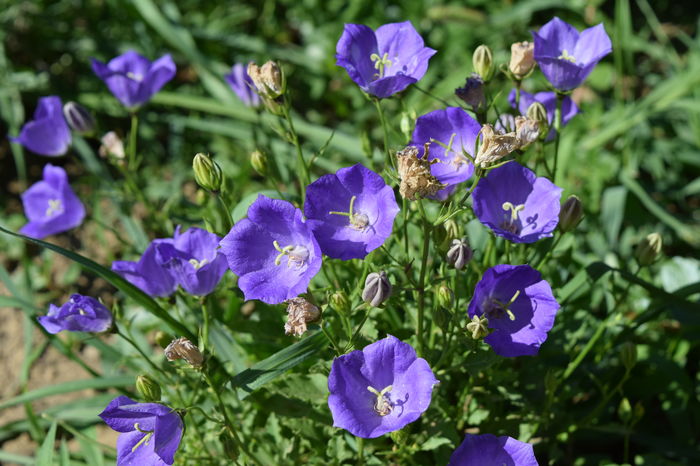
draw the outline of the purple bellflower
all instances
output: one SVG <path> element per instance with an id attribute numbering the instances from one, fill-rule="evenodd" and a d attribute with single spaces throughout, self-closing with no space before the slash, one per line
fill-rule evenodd
<path id="1" fill-rule="evenodd" d="M 579 86 L 586 79 L 598 62 L 612 51 L 611 41 L 604 28 L 602 23 L 587 29 L 579 33 L 574 27 L 555 16 L 537 32 L 533 31 L 534 47 L 534 57 L 544 75 L 554 88 L 560 91 L 569 91 Z"/>
<path id="2" fill-rule="evenodd" d="M 534 172 L 514 161 L 512 161 L 490 171 L 486 177 L 480 180 L 472 194 L 474 213 L 481 222 L 493 230 L 495 234 L 515 243 L 531 243 L 545 237 L 551 237 L 559 221 L 561 189 L 546 178 L 536 176 Z"/>
<path id="3" fill-rule="evenodd" d="M 467 434 L 464 440 L 451 456 L 447 466 L 539 466 L 535 457 L 532 445 L 506 436 L 497 437 L 491 434 L 474 435 Z"/>
<path id="4" fill-rule="evenodd" d="M 302 212 L 287 201 L 271 199 L 260 195 L 248 210 L 248 217 L 236 223 L 220 243 L 221 249 L 228 261 L 229 267 L 239 278 L 238 285 L 243 292 L 246 300 L 257 299 L 269 304 L 277 304 L 295 297 L 306 291 L 312 278 L 321 269 L 322 253 L 309 224 L 304 221 Z"/>
<path id="5" fill-rule="evenodd" d="M 96 299 L 78 294 L 73 294 L 68 301 L 60 307 L 50 304 L 47 315 L 36 318 L 48 333 L 55 334 L 63 330 L 87 332 L 103 332 L 107 330 L 111 327 L 113 319 L 111 312 Z"/>
<path id="6" fill-rule="evenodd" d="M 63 168 L 49 164 L 43 168 L 43 180 L 34 184 L 22 194 L 22 199 L 24 210 L 29 222 L 20 229 L 21 233 L 34 238 L 42 239 L 50 235 L 66 231 L 76 227 L 81 224 L 85 216 L 85 207 L 69 185 L 67 174 Z"/>
<path id="7" fill-rule="evenodd" d="M 428 160 L 439 160 L 431 165 L 431 172 L 439 181 L 447 186 L 436 193 L 435 197 L 439 200 L 445 200 L 454 189 L 456 185 L 467 180 L 473 174 L 474 166 L 464 154 L 465 152 L 471 156 L 475 156 L 475 145 L 476 139 L 482 126 L 460 107 L 449 107 L 446 109 L 433 111 L 418 118 L 415 127 L 410 144 L 418 147 L 420 156 L 424 157 L 424 144 L 430 142 Z"/>
<path id="8" fill-rule="evenodd" d="M 242 64 L 238 63 L 233 65 L 230 73 L 224 76 L 225 79 L 234 92 L 246 106 L 253 107 L 260 107 L 261 101 L 251 77 L 247 74 L 247 67 Z"/>
<path id="9" fill-rule="evenodd" d="M 334 359 L 328 379 L 329 395 L 328 402 L 334 421 L 334 426 L 345 429 L 355 436 L 363 438 L 374 438 L 399 429 L 416 420 L 429 407 L 433 386 L 439 383 L 425 360 L 417 357 L 416 353 L 412 346 L 390 335 L 386 338 L 366 346 L 363 350 L 356 350 Z"/>
<path id="10" fill-rule="evenodd" d="M 99 78 L 103 80 L 114 96 L 128 109 L 133 110 L 144 104 L 168 82 L 175 76 L 176 67 L 170 55 L 167 54 L 152 62 L 133 50 L 130 50 L 106 63 L 92 58 L 92 69 Z"/>
<path id="11" fill-rule="evenodd" d="M 61 98 L 55 96 L 41 97 L 34 114 L 34 119 L 25 123 L 20 132 L 19 137 L 9 139 L 18 143 L 35 153 L 46 156 L 60 156 L 66 153 L 71 142 L 71 136 L 70 129 L 63 115 Z"/>
<path id="12" fill-rule="evenodd" d="M 177 288 L 177 283 L 171 271 L 163 265 L 159 255 L 159 247 L 173 243 L 173 239 L 155 239 L 147 248 L 137 262 L 129 261 L 116 261 L 112 263 L 112 270 L 134 285 L 139 288 L 147 294 L 154 297 L 163 297 L 171 295 Z"/>
<path id="13" fill-rule="evenodd" d="M 423 77 L 428 67 L 428 61 L 437 51 L 424 46 L 424 42 L 409 20 L 405 22 L 385 24 L 374 31 L 369 26 L 358 24 L 345 24 L 344 30 L 336 46 L 337 65 L 344 67 L 353 81 L 364 91 L 379 98 L 385 98 L 403 90 Z"/>
<path id="14" fill-rule="evenodd" d="M 496 354 L 506 357 L 511 357 L 537 354 L 540 346 L 547 338 L 547 332 L 552 328 L 559 305 L 554 298 L 550 285 L 544 280 L 539 272 L 528 265 L 509 265 L 501 264 L 488 269 L 476 285 L 473 297 L 468 307 L 468 314 L 471 319 L 475 316 L 488 318 L 488 328 L 494 330 L 483 340 L 493 348 Z"/>
<path id="15" fill-rule="evenodd" d="M 322 252 L 330 257 L 345 260 L 358 258 L 363 259 L 368 253 L 382 245 L 392 232 L 394 218 L 399 210 L 392 187 L 386 184 L 381 176 L 360 164 L 350 167 L 342 168 L 334 174 L 324 175 L 307 187 L 307 196 L 304 208 L 304 213 Z"/>
<path id="16" fill-rule="evenodd" d="M 541 103 L 545 107 L 547 114 L 547 118 L 550 129 L 546 139 L 548 141 L 553 140 L 555 136 L 556 131 L 554 127 L 554 122 L 556 107 L 556 94 L 553 92 L 540 92 L 533 95 L 527 92 L 521 90 L 519 103 L 517 109 L 521 115 L 525 116 L 529 107 L 535 102 Z M 562 102 L 562 119 L 561 124 L 563 128 L 576 114 L 580 113 L 579 108 L 569 96 L 565 96 Z M 512 89 L 508 97 L 511 107 L 516 108 L 516 90 Z"/>
<path id="17" fill-rule="evenodd" d="M 117 465 L 159 466 L 172 464 L 183 433 L 183 422 L 179 415 L 169 407 L 159 403 L 138 403 L 125 396 L 119 396 L 110 402 L 103 412 L 99 415 L 108 426 L 114 430 L 121 433 L 117 441 Z"/>

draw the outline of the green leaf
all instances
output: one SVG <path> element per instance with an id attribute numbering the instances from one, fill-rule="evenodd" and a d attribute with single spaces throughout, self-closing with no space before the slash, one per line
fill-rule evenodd
<path id="1" fill-rule="evenodd" d="M 452 443 L 450 439 L 443 437 L 432 437 L 421 445 L 420 450 L 425 451 L 430 451 L 438 448 L 443 445 L 448 445 Z"/>
<path id="2" fill-rule="evenodd" d="M 41 445 L 36 457 L 36 461 L 38 465 L 49 465 L 53 464 L 55 436 L 56 438 L 57 423 L 53 422 L 44 440 Z"/>
<path id="3" fill-rule="evenodd" d="M 627 189 L 623 186 L 615 186 L 605 190 L 602 197 L 602 205 L 600 219 L 606 234 L 608 242 L 611 246 L 615 246 L 617 242 L 624 215 L 626 201 Z"/>
<path id="4" fill-rule="evenodd" d="M 196 337 L 184 326 L 172 317 L 162 308 L 158 304 L 155 300 L 114 272 L 87 258 L 77 253 L 65 249 L 53 244 L 10 231 L 0 226 L 0 232 L 19 238 L 26 242 L 35 244 L 51 250 L 60 254 L 77 263 L 84 268 L 94 273 L 104 279 L 132 299 L 142 306 L 148 311 L 166 323 L 174 333 L 184 336 L 196 343 Z"/>
<path id="5" fill-rule="evenodd" d="M 231 382 L 233 387 L 237 388 L 238 395 L 240 399 L 244 399 L 254 391 L 299 364 L 310 358 L 323 349 L 327 347 L 328 341 L 321 331 L 289 346 L 247 369 L 233 377 Z"/>
<path id="6" fill-rule="evenodd" d="M 34 458 L 16 454 L 8 452 L 0 451 L 0 462 L 5 462 L 9 464 L 32 465 L 36 464 Z"/>

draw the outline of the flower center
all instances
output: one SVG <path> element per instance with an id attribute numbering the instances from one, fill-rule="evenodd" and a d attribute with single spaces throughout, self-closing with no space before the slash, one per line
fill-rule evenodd
<path id="1" fill-rule="evenodd" d="M 85 309 L 79 308 L 78 311 L 79 314 L 84 316 L 85 315 L 88 313 L 84 310 Z"/>
<path id="2" fill-rule="evenodd" d="M 349 212 L 331 211 L 330 210 L 329 214 L 334 215 L 338 215 L 347 216 L 349 219 L 349 226 L 354 229 L 359 231 L 363 231 L 369 224 L 369 217 L 365 214 L 358 212 L 354 212 L 354 204 L 357 196 L 352 196 L 350 201 Z"/>
<path id="3" fill-rule="evenodd" d="M 64 208 L 61 199 L 50 199 L 48 202 L 48 207 L 45 213 L 45 216 L 49 217 L 54 215 L 59 214 L 64 212 Z"/>
<path id="4" fill-rule="evenodd" d="M 380 391 L 370 386 L 367 387 L 367 390 L 374 394 L 377 397 L 373 405 L 373 410 L 380 416 L 386 416 L 392 412 L 393 407 L 389 399 L 384 395 L 392 390 L 392 386 L 390 385 Z"/>
<path id="5" fill-rule="evenodd" d="M 385 69 L 391 67 L 392 63 L 388 58 L 388 54 L 386 51 L 381 57 L 376 53 L 372 53 L 370 56 L 371 61 L 374 63 L 374 67 L 378 70 L 378 73 L 374 75 L 376 79 L 383 78 L 384 76 Z"/>
<path id="6" fill-rule="evenodd" d="M 136 73 L 131 72 L 127 72 L 126 75 L 129 78 L 135 81 L 139 82 L 143 81 L 143 75 Z"/>
<path id="7" fill-rule="evenodd" d="M 298 245 L 288 245 L 282 248 L 276 240 L 272 242 L 274 247 L 279 253 L 275 260 L 275 265 L 280 265 L 282 260 L 283 256 L 287 256 L 287 266 L 290 267 L 294 263 L 298 268 L 304 265 L 310 253 L 306 247 Z"/>
<path id="8" fill-rule="evenodd" d="M 483 313 L 488 319 L 500 319 L 507 315 L 511 321 L 515 321 L 515 315 L 510 309 L 511 306 L 519 296 L 521 292 L 518 289 L 508 303 L 503 303 L 499 300 L 491 296 L 482 307 Z"/>
<path id="9" fill-rule="evenodd" d="M 139 447 L 143 444 L 144 445 L 148 445 L 148 443 L 150 439 L 153 435 L 154 431 L 147 431 L 143 430 L 139 427 L 139 423 L 135 423 L 134 426 L 135 430 L 147 434 L 130 450 L 133 452 Z"/>
<path id="10" fill-rule="evenodd" d="M 509 217 L 507 216 L 501 224 L 501 228 L 514 234 L 518 234 L 520 230 L 518 213 L 524 209 L 524 204 L 515 205 L 510 202 L 504 202 L 502 205 L 503 210 L 510 213 Z"/>
<path id="11" fill-rule="evenodd" d="M 200 261 L 195 258 L 190 258 L 189 263 L 196 269 L 194 270 L 198 270 L 202 267 L 208 264 L 210 262 L 206 259 L 203 259 Z"/>
<path id="12" fill-rule="evenodd" d="M 576 63 L 576 58 L 571 55 L 570 55 L 566 49 L 563 49 L 561 55 L 557 58 L 569 61 L 572 63 Z"/>

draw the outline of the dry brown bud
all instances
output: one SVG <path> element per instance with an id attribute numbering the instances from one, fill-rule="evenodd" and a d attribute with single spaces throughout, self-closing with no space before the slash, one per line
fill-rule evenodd
<path id="1" fill-rule="evenodd" d="M 531 120 L 521 116 L 517 116 L 515 119 L 516 129 L 516 133 L 520 146 L 519 148 L 524 148 L 539 138 L 539 122 L 535 120 Z"/>
<path id="2" fill-rule="evenodd" d="M 272 99 L 279 97 L 284 91 L 284 79 L 279 65 L 273 61 L 268 61 L 261 67 L 257 66 L 253 61 L 248 64 L 247 71 L 259 93 L 263 96 Z"/>
<path id="3" fill-rule="evenodd" d="M 202 367 L 203 361 L 203 356 L 199 349 L 189 340 L 187 338 L 181 337 L 171 342 L 164 350 L 166 358 L 170 361 L 173 361 L 179 359 L 184 359 L 191 365 L 196 368 Z"/>
<path id="4" fill-rule="evenodd" d="M 287 301 L 288 306 L 287 311 L 288 317 L 284 327 L 286 335 L 302 336 L 307 330 L 307 324 L 316 320 L 320 317 L 320 311 L 317 307 L 305 299 L 300 297 L 296 297 Z"/>
<path id="5" fill-rule="evenodd" d="M 516 133 L 513 132 L 502 134 L 495 131 L 492 125 L 487 124 L 482 127 L 481 133 L 483 138 L 475 160 L 475 165 L 482 167 L 499 160 L 520 147 L 520 142 Z"/>
<path id="6" fill-rule="evenodd" d="M 397 162 L 398 172 L 401 179 L 400 186 L 400 193 L 405 199 L 412 200 L 433 195 L 438 191 L 446 186 L 431 174 L 430 166 L 434 163 L 439 163 L 438 159 L 428 162 L 429 143 L 425 143 L 423 156 L 419 157 L 419 149 L 414 146 L 409 146 L 397 153 Z"/>
<path id="7" fill-rule="evenodd" d="M 509 65 L 509 70 L 517 79 L 521 79 L 531 71 L 535 65 L 534 54 L 534 44 L 526 41 L 524 42 L 516 42 L 511 45 L 511 57 Z"/>
<path id="8" fill-rule="evenodd" d="M 113 158 L 119 160 L 123 160 L 125 157 L 125 151 L 123 142 L 115 132 L 110 131 L 101 138 L 101 145 L 98 151 L 100 156 L 104 158 Z"/>

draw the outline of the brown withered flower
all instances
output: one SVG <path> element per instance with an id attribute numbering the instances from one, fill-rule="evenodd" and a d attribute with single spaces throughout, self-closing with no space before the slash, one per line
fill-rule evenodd
<path id="1" fill-rule="evenodd" d="M 424 147 L 424 153 L 422 157 L 419 156 L 419 149 L 414 146 L 408 146 L 396 154 L 397 158 L 397 168 L 401 180 L 399 189 L 401 196 L 409 200 L 414 200 L 424 197 L 433 195 L 446 186 L 438 181 L 436 177 L 431 174 L 430 166 L 434 163 L 439 163 L 438 158 L 432 161 L 428 161 L 429 143 L 426 143 Z"/>
<path id="2" fill-rule="evenodd" d="M 509 66 L 509 70 L 517 79 L 521 79 L 527 75 L 535 66 L 534 53 L 534 43 L 524 41 L 526 42 L 516 42 L 511 45 L 511 56 Z"/>
<path id="3" fill-rule="evenodd" d="M 284 327 L 286 335 L 302 336 L 307 330 L 307 324 L 316 320 L 320 317 L 320 312 L 318 308 L 307 300 L 300 297 L 296 297 L 287 301 L 288 306 L 287 311 L 288 317 Z"/>
<path id="4" fill-rule="evenodd" d="M 203 356 L 199 349 L 189 340 L 187 338 L 181 337 L 171 342 L 164 350 L 166 358 L 170 361 L 173 361 L 179 359 L 185 359 L 189 364 L 195 368 L 201 367 L 203 363 Z"/>
<path id="5" fill-rule="evenodd" d="M 481 133 L 482 137 L 482 141 L 475 159 L 475 165 L 482 167 L 499 160 L 520 147 L 520 142 L 515 132 L 505 133 L 496 132 L 491 124 L 487 124 L 482 127 Z"/>
<path id="6" fill-rule="evenodd" d="M 518 116 L 515 118 L 516 130 L 516 134 L 520 144 L 520 148 L 524 148 L 539 138 L 539 122 L 536 120 L 527 119 L 526 117 Z"/>

